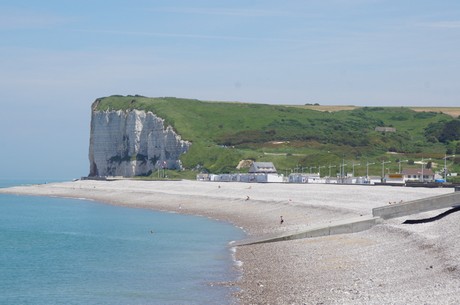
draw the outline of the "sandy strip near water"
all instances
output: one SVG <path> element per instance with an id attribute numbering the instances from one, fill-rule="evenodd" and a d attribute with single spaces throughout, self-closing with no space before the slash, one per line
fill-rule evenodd
<path id="1" fill-rule="evenodd" d="M 236 253 L 236 259 L 242 262 L 242 277 L 236 284 L 240 289 L 236 296 L 242 304 L 460 304 L 460 213 L 455 213 L 435 222 L 412 225 L 400 224 L 406 219 L 431 217 L 445 211 L 440 210 L 407 217 L 389 220 L 369 230 L 358 233 L 238 247 Z M 298 229 L 342 219 L 372 214 L 372 208 L 389 204 L 450 193 L 453 189 L 439 189 L 374 186 L 307 184 L 257 184 L 186 181 L 154 182 L 125 180 L 119 181 L 92 181 L 88 180 L 0 189 L 0 193 L 8 193 L 92 199 L 102 202 L 131 207 L 138 207 L 204 216 L 229 222 L 244 229 L 250 237 Z M 284 223 L 280 224 L 280 215 L 285 219 Z"/>

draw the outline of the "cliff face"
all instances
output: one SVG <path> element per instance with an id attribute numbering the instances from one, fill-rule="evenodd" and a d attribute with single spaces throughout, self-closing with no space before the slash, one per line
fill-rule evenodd
<path id="1" fill-rule="evenodd" d="M 96 111 L 92 110 L 89 155 L 90 165 L 90 176 L 125 176 L 146 175 L 159 168 L 165 168 L 174 169 L 181 168 L 179 157 L 189 149 L 191 143 L 183 140 L 175 132 L 171 126 L 164 127 L 164 120 L 158 117 L 154 113 L 136 110 L 122 111 Z"/>

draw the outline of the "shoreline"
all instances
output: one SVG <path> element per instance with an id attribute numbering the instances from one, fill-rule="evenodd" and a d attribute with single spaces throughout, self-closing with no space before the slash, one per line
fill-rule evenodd
<path id="1" fill-rule="evenodd" d="M 389 220 L 367 231 L 357 233 L 237 247 L 234 255 L 236 261 L 242 261 L 240 268 L 242 276 L 235 284 L 239 289 L 235 296 L 243 304 L 416 304 L 459 303 L 460 297 L 456 293 L 460 287 L 460 247 L 457 242 L 460 231 L 457 225 L 460 216 L 455 214 L 430 224 L 402 225 L 401 219 Z M 144 208 L 206 217 L 230 223 L 243 229 L 249 237 L 307 228 L 313 225 L 372 213 L 372 208 L 385 205 L 391 202 L 407 201 L 449 193 L 452 189 L 418 189 L 380 186 L 371 188 L 351 185 L 277 184 L 254 184 L 223 182 L 176 181 L 172 182 L 119 180 L 115 181 L 101 181 L 86 180 L 16 187 L 0 189 L 0 193 L 83 199 L 129 207 Z M 443 212 L 439 210 L 412 216 L 411 218 L 433 216 Z M 281 225 L 280 216 L 285 220 Z"/>

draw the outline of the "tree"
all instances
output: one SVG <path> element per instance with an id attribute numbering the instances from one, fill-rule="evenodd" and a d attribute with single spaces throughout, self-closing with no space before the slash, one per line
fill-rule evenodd
<path id="1" fill-rule="evenodd" d="M 425 168 L 427 169 L 431 169 L 432 167 L 432 161 L 428 161 Z"/>
<path id="2" fill-rule="evenodd" d="M 448 141 L 451 141 L 460 140 L 460 120 L 453 120 L 451 121 L 446 123 L 439 136 L 439 141 L 445 143 Z"/>

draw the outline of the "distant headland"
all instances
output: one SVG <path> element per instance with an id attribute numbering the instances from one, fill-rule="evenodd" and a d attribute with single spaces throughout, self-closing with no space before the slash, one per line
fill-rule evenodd
<path id="1" fill-rule="evenodd" d="M 157 179 L 159 171 L 166 171 L 169 178 L 193 178 L 198 173 L 227 173 L 246 172 L 247 168 L 236 168 L 242 160 L 274 163 L 280 172 L 318 172 L 323 168 L 334 165 L 337 173 L 340 164 L 351 163 L 355 176 L 363 176 L 368 173 L 379 174 L 381 170 L 381 162 L 387 162 L 385 171 L 396 174 L 402 161 L 405 168 L 415 168 L 420 160 L 430 160 L 431 170 L 438 172 L 444 171 L 445 156 L 460 155 L 460 107 L 451 108 L 439 107 L 374 107 L 303 105 L 277 105 L 231 102 L 207 101 L 169 97 L 150 98 L 138 95 L 126 96 L 116 95 L 97 99 L 92 105 L 92 111 L 89 158 L 90 162 L 89 176 L 149 176 Z M 448 170 L 458 172 L 460 168 L 460 157 L 448 157 Z M 351 172 L 352 168 L 348 166 L 343 171 Z"/>

